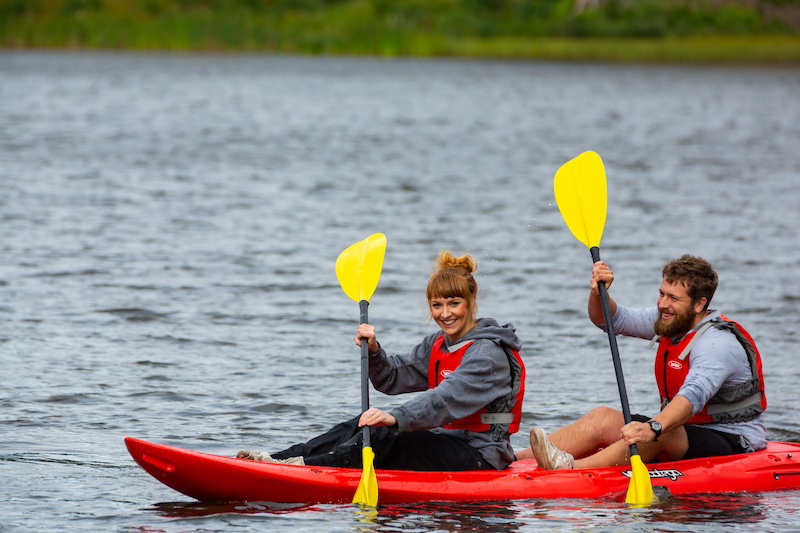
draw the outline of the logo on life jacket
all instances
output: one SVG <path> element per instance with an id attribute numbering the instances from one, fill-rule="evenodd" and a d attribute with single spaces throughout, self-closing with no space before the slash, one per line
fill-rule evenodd
<path id="1" fill-rule="evenodd" d="M 672 360 L 668 362 L 668 364 L 672 369 L 677 370 L 681 370 L 683 367 L 682 363 L 678 361 Z"/>
<path id="2" fill-rule="evenodd" d="M 453 430 L 457 429 L 475 432 L 489 433 L 493 440 L 501 440 L 518 431 L 522 416 L 522 402 L 524 394 L 525 375 L 525 367 L 518 352 L 503 345 L 503 351 L 508 359 L 511 372 L 511 391 L 506 396 L 498 398 L 476 412 L 470 415 L 442 426 L 443 428 Z M 433 342 L 428 367 L 428 385 L 430 390 L 440 385 L 446 377 L 455 372 L 474 341 L 464 341 L 450 347 L 445 347 L 443 333 Z"/>
<path id="3" fill-rule="evenodd" d="M 688 420 L 687 424 L 730 424 L 746 422 L 757 418 L 767 407 L 760 355 L 753 339 L 738 323 L 720 315 L 720 317 L 701 323 L 675 344 L 672 339 L 660 338 L 654 366 L 656 380 L 663 409 L 681 389 L 691 368 L 691 349 L 696 341 L 710 328 L 732 332 L 743 349 L 750 367 L 751 377 L 747 381 L 720 387 L 703 408 Z"/>

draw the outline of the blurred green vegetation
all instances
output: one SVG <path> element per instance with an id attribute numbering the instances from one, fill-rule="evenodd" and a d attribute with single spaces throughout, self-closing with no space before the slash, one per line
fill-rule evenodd
<path id="1" fill-rule="evenodd" d="M 800 0 L 0 0 L 0 46 L 7 48 L 45 48 L 190 51 L 261 51 L 282 53 L 399 56 L 441 56 L 611 60 L 624 61 L 717 61 L 800 62 Z"/>

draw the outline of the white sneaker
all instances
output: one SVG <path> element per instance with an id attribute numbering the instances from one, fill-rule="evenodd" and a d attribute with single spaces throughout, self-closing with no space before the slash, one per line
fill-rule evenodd
<path id="1" fill-rule="evenodd" d="M 265 452 L 252 452 L 245 450 L 243 450 L 237 453 L 236 458 L 271 463 L 304 466 L 305 464 L 302 456 L 292 457 L 285 459 L 275 459 Z"/>
<path id="2" fill-rule="evenodd" d="M 540 428 L 533 428 L 530 432 L 530 437 L 531 449 L 539 467 L 548 470 L 568 470 L 574 468 L 574 456 L 560 450 L 548 440 L 546 432 Z"/>

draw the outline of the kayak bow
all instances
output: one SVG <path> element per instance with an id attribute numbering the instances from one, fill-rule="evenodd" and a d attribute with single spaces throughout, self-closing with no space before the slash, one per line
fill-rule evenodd
<path id="1" fill-rule="evenodd" d="M 162 483 L 183 494 L 204 502 L 233 502 L 256 501 L 283 503 L 326 503 L 349 504 L 360 481 L 361 469 L 287 465 L 257 462 L 187 450 L 127 437 L 125 442 L 134 460 L 146 471 Z M 538 469 L 535 460 L 523 460 L 514 463 L 504 471 L 424 472 L 376 470 L 382 505 L 437 501 L 473 502 L 507 500 L 623 497 L 629 485 L 631 471 L 629 466 L 581 470 L 553 471 Z M 772 442 L 763 450 L 755 453 L 648 464 L 650 478 L 654 487 L 663 487 L 672 494 L 755 492 L 800 489 L 800 444 Z"/>

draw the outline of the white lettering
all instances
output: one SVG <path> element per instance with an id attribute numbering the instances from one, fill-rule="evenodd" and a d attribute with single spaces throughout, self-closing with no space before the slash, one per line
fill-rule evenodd
<path id="1" fill-rule="evenodd" d="M 666 478 L 672 481 L 676 481 L 683 476 L 682 472 L 676 469 L 668 469 L 664 470 L 658 469 L 649 470 L 649 476 L 651 479 L 658 478 Z M 632 474 L 633 473 L 629 470 L 621 472 L 626 477 L 631 478 Z"/>

